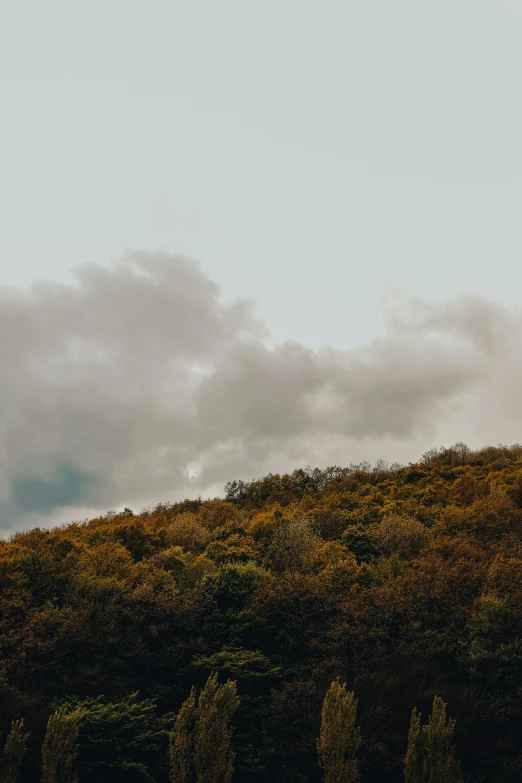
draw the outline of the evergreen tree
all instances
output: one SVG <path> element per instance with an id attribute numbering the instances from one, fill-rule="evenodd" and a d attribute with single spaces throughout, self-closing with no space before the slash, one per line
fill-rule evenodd
<path id="1" fill-rule="evenodd" d="M 27 740 L 29 735 L 23 731 L 23 719 L 17 721 L 13 721 L 3 750 L 2 760 L 0 766 L 0 783 L 19 783 L 20 767 L 26 751 Z"/>
<path id="2" fill-rule="evenodd" d="M 140 699 L 137 691 L 112 701 L 103 696 L 91 697 L 82 700 L 70 697 L 60 706 L 66 706 L 70 712 L 79 708 L 83 714 L 79 739 L 79 756 L 78 773 L 81 780 L 99 783 L 111 783 L 115 780 L 149 782 L 163 778 L 167 762 L 164 752 L 164 744 L 170 728 L 170 718 L 157 717 L 157 704 L 155 699 Z"/>
<path id="3" fill-rule="evenodd" d="M 455 757 L 455 749 L 452 741 L 455 724 L 455 720 L 446 718 L 446 705 L 439 696 L 435 696 L 433 701 L 432 712 L 427 725 L 421 727 L 421 716 L 415 708 L 412 713 L 408 741 L 408 746 L 405 761 L 405 783 L 461 783 L 460 767 Z"/>
<path id="4" fill-rule="evenodd" d="M 171 783 L 187 783 L 191 769 L 193 749 L 193 727 L 196 710 L 196 702 L 195 689 L 192 688 L 189 696 L 182 706 L 178 714 L 173 728 L 169 735 L 169 744 L 170 778 Z"/>
<path id="5" fill-rule="evenodd" d="M 345 683 L 341 685 L 338 679 L 332 682 L 323 702 L 320 736 L 317 742 L 317 747 L 319 763 L 323 770 L 325 783 L 358 783 L 359 777 L 358 762 L 356 756 L 361 741 L 360 732 L 356 724 L 357 701 L 354 696 L 353 692 L 347 692 Z"/>
<path id="6" fill-rule="evenodd" d="M 65 707 L 60 707 L 48 720 L 47 729 L 42 748 L 42 772 L 41 783 L 78 783 L 78 777 L 76 767 L 78 752 L 78 739 L 80 724 L 83 714 L 80 709 L 70 711 Z"/>
<path id="7" fill-rule="evenodd" d="M 194 735 L 195 767 L 197 779 L 197 783 L 230 783 L 233 773 L 233 764 L 235 755 L 231 748 L 232 729 L 229 720 L 239 705 L 239 701 L 236 691 L 236 682 L 228 680 L 225 684 L 219 686 L 217 673 L 212 673 L 208 679 L 199 696 L 196 717 Z"/>

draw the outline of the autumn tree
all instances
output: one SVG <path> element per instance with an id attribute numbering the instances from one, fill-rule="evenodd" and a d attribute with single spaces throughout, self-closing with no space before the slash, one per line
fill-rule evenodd
<path id="1" fill-rule="evenodd" d="M 276 567 L 287 573 L 292 580 L 301 572 L 306 572 L 309 568 L 312 556 L 320 543 L 320 539 L 309 516 L 300 514 L 290 519 L 282 519 L 273 536 L 273 557 Z"/>
<path id="2" fill-rule="evenodd" d="M 455 757 L 455 749 L 453 743 L 455 720 L 446 718 L 446 705 L 439 696 L 435 696 L 433 701 L 432 712 L 427 725 L 421 726 L 421 715 L 414 708 L 411 718 L 407 751 L 405 759 L 405 783 L 461 783 L 461 777 L 459 765 Z"/>
<path id="3" fill-rule="evenodd" d="M 317 742 L 317 747 L 319 762 L 324 772 L 325 783 L 358 783 L 359 779 L 358 762 L 356 756 L 361 741 L 359 729 L 356 725 L 356 719 L 357 701 L 354 696 L 353 692 L 347 692 L 345 683 L 341 685 L 338 679 L 332 682 L 323 702 L 320 736 Z"/>
<path id="4" fill-rule="evenodd" d="M 24 732 L 24 727 L 23 720 L 19 720 L 11 722 L 11 727 L 4 746 L 0 767 L 0 779 L 1 783 L 18 783 L 20 774 L 20 767 L 26 751 L 27 740 L 29 735 Z"/>
<path id="5" fill-rule="evenodd" d="M 232 743 L 236 753 L 234 778 L 251 783 L 302 783 L 312 777 L 322 702 L 334 673 L 341 673 L 367 706 L 365 770 L 369 779 L 383 781 L 405 775 L 410 783 L 459 776 L 449 765 L 435 717 L 427 734 L 433 692 L 421 717 L 415 712 L 406 759 L 406 737 L 413 701 L 404 713 L 407 693 L 424 693 L 436 683 L 437 694 L 460 694 L 458 752 L 470 780 L 521 781 L 522 669 L 522 446 L 469 450 L 460 446 L 432 451 L 418 463 L 392 469 L 364 464 L 319 472 L 306 470 L 230 486 L 229 500 L 186 500 L 135 513 L 112 513 L 50 530 L 31 530 L 0 540 L 0 700 L 1 754 L 13 718 L 21 716 L 36 729 L 53 704 L 84 711 L 79 735 L 78 776 L 82 783 L 142 783 L 169 780 L 168 733 L 172 731 L 172 779 L 196 783 L 196 731 L 199 692 L 210 672 L 218 671 L 221 683 L 234 679 L 243 699 Z M 190 693 L 195 673 L 200 671 L 193 715 L 175 729 L 173 712 Z M 40 781 L 40 754 L 27 751 L 19 773 L 24 781 Z"/>
<path id="6" fill-rule="evenodd" d="M 428 538 L 427 532 L 423 524 L 412 517 L 391 513 L 384 517 L 380 523 L 374 526 L 370 533 L 379 551 L 387 555 L 396 554 L 403 558 L 412 558 L 427 544 Z"/>
<path id="7" fill-rule="evenodd" d="M 193 551 L 202 551 L 209 538 L 209 532 L 205 528 L 196 514 L 188 512 L 184 512 L 174 516 L 166 529 L 166 539 L 169 544 L 183 547 L 184 550 Z"/>
<path id="8" fill-rule="evenodd" d="M 42 772 L 41 783 L 77 783 L 78 777 L 76 768 L 78 753 L 78 738 L 80 725 L 83 715 L 80 709 L 70 711 L 65 707 L 60 707 L 48 720 L 47 729 L 42 748 Z"/>

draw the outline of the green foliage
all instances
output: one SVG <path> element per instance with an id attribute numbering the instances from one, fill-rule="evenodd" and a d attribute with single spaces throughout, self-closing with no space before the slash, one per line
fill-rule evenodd
<path id="1" fill-rule="evenodd" d="M 359 562 L 368 562 L 378 551 L 374 540 L 368 527 L 360 524 L 349 525 L 342 534 L 342 541 L 355 556 Z"/>
<path id="2" fill-rule="evenodd" d="M 41 783 L 78 783 L 77 767 L 78 747 L 78 738 L 80 726 L 83 715 L 79 708 L 71 711 L 64 707 L 60 707 L 48 720 L 46 733 L 42 748 L 42 770 Z"/>
<path id="3" fill-rule="evenodd" d="M 223 566 L 217 574 L 205 577 L 202 587 L 208 595 L 215 600 L 220 610 L 225 611 L 229 610 L 236 611 L 243 608 L 254 592 L 257 585 L 268 578 L 268 573 L 253 562 L 249 562 L 245 564 L 228 564 Z"/>
<path id="4" fill-rule="evenodd" d="M 323 705 L 320 736 L 317 742 L 317 748 L 320 765 L 324 772 L 324 783 L 359 783 L 358 761 L 356 755 L 361 742 L 359 729 L 356 725 L 356 719 L 357 701 L 354 696 L 353 692 L 347 692 L 345 683 L 341 685 L 338 679 L 333 681 L 325 697 Z"/>
<path id="5" fill-rule="evenodd" d="M 232 729 L 229 721 L 239 705 L 239 700 L 236 693 L 236 683 L 229 680 L 221 686 L 218 681 L 217 673 L 211 673 L 197 700 L 194 687 L 178 712 L 175 723 L 169 736 L 170 783 L 184 783 L 195 778 L 198 783 L 230 783 L 234 769 L 234 753 L 231 748 Z"/>
<path id="6" fill-rule="evenodd" d="M 426 777 L 427 783 L 459 783 L 461 779 L 459 767 L 455 757 L 455 749 L 453 743 L 453 737 L 455 721 L 446 717 L 446 705 L 441 698 L 436 696 L 433 702 L 432 712 L 427 726 L 423 728 Z"/>
<path id="7" fill-rule="evenodd" d="M 82 700 L 69 699 L 67 703 L 69 708 L 76 708 L 83 716 L 80 735 L 79 760 L 80 779 L 95 780 L 100 783 L 109 783 L 115 779 L 140 782 L 153 781 L 155 772 L 166 767 L 166 743 L 169 721 L 168 716 L 158 718 L 156 712 L 156 701 L 152 699 L 138 699 L 138 692 L 117 700 L 110 701 L 103 697 L 89 698 Z"/>
<path id="8" fill-rule="evenodd" d="M 279 678 L 281 674 L 281 666 L 270 665 L 270 660 L 260 651 L 255 651 L 240 649 L 225 648 L 210 656 L 196 656 L 193 663 L 196 667 L 219 672 L 224 672 L 233 676 L 236 681 L 241 681 L 246 684 L 250 683 L 254 684 L 269 678 Z"/>
<path id="9" fill-rule="evenodd" d="M 26 752 L 28 735 L 24 730 L 24 721 L 21 719 L 11 723 L 10 731 L 7 737 L 3 750 L 0 766 L 0 783 L 18 783 L 20 775 L 20 768 Z"/>
<path id="10" fill-rule="evenodd" d="M 453 743 L 453 737 L 455 721 L 446 718 L 446 705 L 440 697 L 435 696 L 433 701 L 432 712 L 427 725 L 421 726 L 421 716 L 415 708 L 412 713 L 408 741 L 408 747 L 405 762 L 405 783 L 461 783 L 461 775 L 459 765 L 455 758 L 455 749 Z"/>
<path id="11" fill-rule="evenodd" d="M 194 737 L 195 763 L 197 783 L 230 783 L 234 769 L 233 765 L 235 755 L 231 748 L 232 730 L 230 724 L 230 719 L 239 705 L 239 700 L 236 693 L 236 683 L 230 680 L 222 685 L 218 684 L 217 673 L 213 673 L 209 678 L 199 696 L 196 717 Z"/>
<path id="12" fill-rule="evenodd" d="M 187 783 L 192 768 L 193 750 L 193 728 L 196 711 L 196 700 L 195 689 L 192 687 L 189 697 L 183 704 L 177 715 L 175 723 L 169 735 L 170 783 Z"/>
<path id="13" fill-rule="evenodd" d="M 405 783 L 423 783 L 423 760 L 424 756 L 423 747 L 423 735 L 420 714 L 415 707 L 412 712 L 408 737 L 408 742 L 407 751 L 405 759 L 405 769 L 404 773 Z"/>

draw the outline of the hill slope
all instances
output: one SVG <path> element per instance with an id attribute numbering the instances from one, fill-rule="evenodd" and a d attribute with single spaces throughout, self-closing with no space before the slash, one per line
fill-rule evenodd
<path id="1" fill-rule="evenodd" d="M 418 464 L 406 466 L 366 465 L 272 475 L 251 483 L 230 482 L 224 499 L 163 504 L 136 515 L 130 510 L 50 531 L 32 530 L 0 543 L 0 719 L 4 733 L 12 719 L 23 717 L 32 737 L 22 779 L 37 780 L 39 749 L 51 706 L 62 699 L 100 697 L 98 704 L 112 703 L 120 718 L 99 718 L 106 740 L 94 733 L 82 735 L 80 781 L 131 780 L 168 780 L 164 730 L 193 685 L 201 685 L 212 670 L 237 680 L 241 704 L 235 719 L 236 777 L 237 781 L 320 781 L 315 748 L 323 697 L 332 679 L 340 675 L 359 700 L 362 782 L 401 780 L 409 718 L 414 706 L 427 715 L 434 693 L 443 697 L 457 722 L 455 738 L 462 767 L 475 780 L 514 781 L 522 778 L 522 446 L 490 448 L 475 452 L 459 445 L 426 454 Z M 141 741 L 133 728 L 131 702 L 139 705 L 153 728 Z M 123 736 L 130 767 L 114 773 L 114 749 Z"/>

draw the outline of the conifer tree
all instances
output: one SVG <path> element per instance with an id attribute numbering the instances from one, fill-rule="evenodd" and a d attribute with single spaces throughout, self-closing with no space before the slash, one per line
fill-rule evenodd
<path id="1" fill-rule="evenodd" d="M 235 755 L 231 748 L 232 729 L 229 720 L 239 705 L 239 701 L 236 691 L 236 682 L 228 680 L 225 684 L 219 686 L 217 673 L 212 673 L 208 679 L 199 696 L 196 717 L 194 736 L 195 766 L 197 779 L 197 783 L 230 783 L 233 773 L 233 764 Z"/>
<path id="2" fill-rule="evenodd" d="M 196 702 L 195 689 L 192 688 L 189 696 L 182 706 L 178 714 L 173 728 L 169 735 L 169 744 L 170 778 L 171 783 L 187 783 L 191 769 L 193 749 L 193 727 L 196 709 Z"/>
<path id="3" fill-rule="evenodd" d="M 0 783 L 19 783 L 20 767 L 26 751 L 27 740 L 29 735 L 23 731 L 23 719 L 17 721 L 13 721 L 3 750 L 2 759 L 0 766 Z"/>
<path id="4" fill-rule="evenodd" d="M 446 705 L 439 696 L 435 696 L 433 701 L 432 712 L 427 725 L 421 727 L 421 716 L 415 708 L 412 713 L 408 741 L 408 746 L 405 761 L 405 783 L 461 783 L 461 775 L 459 765 L 455 757 L 455 749 L 452 741 L 455 724 L 455 720 L 446 718 Z"/>
<path id="5" fill-rule="evenodd" d="M 356 756 L 361 741 L 360 732 L 356 724 L 357 701 L 354 696 L 353 692 L 347 692 L 345 683 L 341 685 L 338 678 L 332 682 L 323 702 L 320 736 L 317 742 L 317 747 L 319 763 L 323 770 L 325 783 L 358 783 L 359 777 L 358 762 Z"/>
<path id="6" fill-rule="evenodd" d="M 78 709 L 70 711 L 65 707 L 60 707 L 48 720 L 47 729 L 42 748 L 42 772 L 41 783 L 78 783 L 76 766 L 78 754 L 78 738 L 80 725 L 82 717 L 82 711 Z"/>

